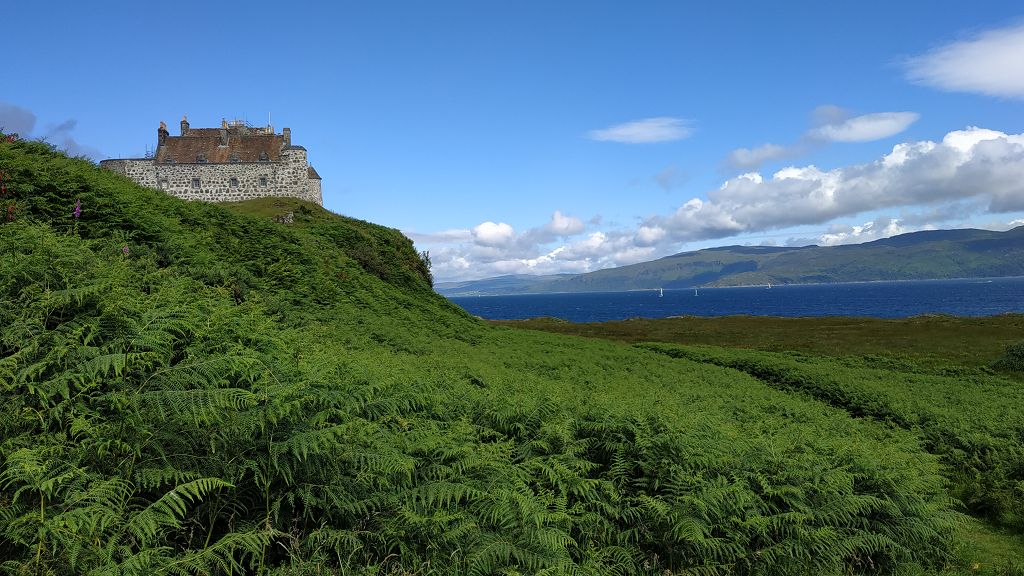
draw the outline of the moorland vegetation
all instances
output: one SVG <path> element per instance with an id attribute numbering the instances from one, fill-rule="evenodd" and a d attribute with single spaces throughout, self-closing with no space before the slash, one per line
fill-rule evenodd
<path id="1" fill-rule="evenodd" d="M 182 202 L 60 153 L 44 143 L 3 139 L 0 149 L 0 366 L 0 572 L 8 574 L 867 574 L 1020 573 L 1013 562 L 978 556 L 970 538 L 980 530 L 968 512 L 990 523 L 986 536 L 1020 533 L 1021 442 L 1019 381 L 976 368 L 959 375 L 924 373 L 905 380 L 894 367 L 850 359 L 827 367 L 800 357 L 657 345 L 643 347 L 488 325 L 432 292 L 427 260 L 397 231 L 332 214 L 300 201 L 268 200 L 229 206 Z M 293 211 L 294 224 L 276 224 L 269 215 Z"/>

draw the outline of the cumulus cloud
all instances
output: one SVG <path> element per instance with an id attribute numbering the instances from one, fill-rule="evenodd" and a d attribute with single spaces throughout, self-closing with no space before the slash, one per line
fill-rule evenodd
<path id="1" fill-rule="evenodd" d="M 851 117 L 849 110 L 833 105 L 818 106 L 811 114 L 812 127 L 806 131 L 796 143 L 789 145 L 783 145 L 768 143 L 752 148 L 739 148 L 730 152 L 725 160 L 725 164 L 735 169 L 747 171 L 756 169 L 765 163 L 798 157 L 832 142 L 866 142 L 890 137 L 902 132 L 919 119 L 919 114 L 912 112 L 880 112 Z"/>
<path id="2" fill-rule="evenodd" d="M 431 243 L 438 235 L 411 234 L 420 249 L 429 249 L 435 277 L 440 280 L 479 278 L 511 274 L 533 274 L 578 273 L 647 260 L 658 255 L 658 248 L 653 244 L 665 234 L 654 229 L 635 232 L 598 231 L 587 232 L 581 220 L 555 212 L 548 223 L 507 237 L 505 229 L 499 224 L 488 222 L 468 230 L 469 240 L 457 241 L 455 234 L 444 234 L 442 243 Z M 643 245 L 643 240 L 638 240 L 637 234 L 643 235 L 653 245 Z M 482 235 L 476 231 L 486 231 Z"/>
<path id="3" fill-rule="evenodd" d="M 827 246 L 866 242 L 889 237 L 910 231 L 898 219 L 883 217 L 875 220 L 858 225 L 833 225 L 828 232 L 818 238 L 817 244 Z"/>
<path id="4" fill-rule="evenodd" d="M 937 142 L 928 140 L 900 143 L 873 162 L 823 170 L 813 165 L 790 166 L 765 175 L 752 170 L 729 179 L 703 197 L 688 199 L 672 212 L 644 218 L 631 227 L 620 228 L 593 218 L 589 224 L 556 210 L 546 223 L 519 232 L 508 224 L 490 221 L 462 230 L 450 230 L 430 235 L 412 235 L 421 249 L 430 249 L 437 279 L 469 279 L 515 273 L 583 272 L 648 260 L 680 251 L 681 244 L 715 239 L 803 227 L 808 237 L 790 237 L 785 245 L 836 244 L 867 241 L 915 230 L 934 228 L 939 222 L 965 222 L 983 212 L 998 215 L 1000 226 L 1024 212 L 1024 134 L 1011 134 L 975 127 L 950 132 Z M 807 232 L 807 227 L 830 226 L 820 232 Z"/>
<path id="5" fill-rule="evenodd" d="M 566 260 L 581 263 L 588 271 L 590 270 L 633 263 L 649 259 L 656 252 L 652 246 L 636 246 L 633 234 L 626 232 L 603 232 L 599 231 L 591 233 L 587 237 L 567 245 L 560 255 Z"/>
<path id="6" fill-rule="evenodd" d="M 907 77 L 914 82 L 947 91 L 970 92 L 1006 98 L 1024 98 L 1024 69 L 1021 65 L 1024 60 L 1024 23 L 1013 26 L 985 31 L 972 38 L 941 46 L 922 55 L 908 59 L 905 65 Z"/>
<path id="7" fill-rule="evenodd" d="M 639 246 L 644 247 L 655 246 L 665 238 L 667 234 L 666 230 L 658 226 L 648 226 L 644 225 L 637 228 L 635 243 Z"/>
<path id="8" fill-rule="evenodd" d="M 586 232 L 586 224 L 577 217 L 555 211 L 545 224 L 518 232 L 508 223 L 487 221 L 467 229 L 454 229 L 436 233 L 407 232 L 420 249 L 430 250 L 434 274 L 438 279 L 475 278 L 516 273 L 542 274 L 572 271 L 586 271 L 592 268 L 592 263 L 585 258 L 577 259 L 574 238 Z"/>
<path id="9" fill-rule="evenodd" d="M 692 129 L 689 122 L 683 119 L 671 117 L 655 117 L 620 124 L 602 129 L 592 130 L 588 134 L 592 140 L 634 144 L 641 143 L 652 143 L 674 141 L 684 139 L 692 135 Z"/>
<path id="10" fill-rule="evenodd" d="M 828 226 L 826 230 L 815 236 L 795 237 L 789 237 L 782 245 L 790 247 L 799 247 L 812 245 L 829 246 L 864 243 L 906 233 L 939 228 L 931 223 L 927 223 L 921 215 L 915 224 L 901 217 L 897 218 L 886 216 L 880 216 L 872 220 L 858 224 L 844 223 L 835 223 Z"/>
<path id="11" fill-rule="evenodd" d="M 1009 212 L 1024 210 L 1024 134 L 1010 135 L 996 131 L 970 127 L 948 133 L 941 142 L 923 141 L 898 144 L 886 155 L 874 162 L 823 171 L 814 166 L 787 167 L 766 178 L 755 172 L 731 178 L 718 189 L 707 193 L 707 200 L 693 199 L 683 204 L 674 214 L 652 218 L 643 225 L 664 227 L 670 237 L 682 241 L 714 238 L 792 226 L 824 223 L 837 218 L 885 208 L 916 206 L 936 206 L 972 198 L 990 212 Z"/>
<path id="12" fill-rule="evenodd" d="M 515 233 L 513 227 L 505 223 L 495 223 L 490 221 L 486 221 L 478 225 L 472 229 L 472 236 L 479 245 L 491 247 L 507 245 L 514 239 Z"/>
<path id="13" fill-rule="evenodd" d="M 564 215 L 559 211 L 556 210 L 548 224 L 544 226 L 544 231 L 555 236 L 570 236 L 578 234 L 584 230 L 584 223 L 578 218 Z"/>
<path id="14" fill-rule="evenodd" d="M 77 120 L 69 119 L 55 125 L 50 125 L 40 134 L 34 133 L 37 121 L 37 117 L 31 110 L 7 103 L 0 102 L 0 128 L 6 133 L 16 133 L 25 138 L 39 138 L 55 146 L 71 156 L 82 156 L 95 160 L 102 157 L 100 151 L 92 147 L 79 143 L 71 133 L 77 125 Z"/>

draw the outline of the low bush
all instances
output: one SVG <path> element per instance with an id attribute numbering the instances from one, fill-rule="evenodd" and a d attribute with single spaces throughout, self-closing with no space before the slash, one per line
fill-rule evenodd
<path id="1" fill-rule="evenodd" d="M 1024 372 L 1024 341 L 1007 346 L 1005 353 L 1002 357 L 992 364 L 992 368 L 998 370 L 1002 370 L 1014 372 Z"/>

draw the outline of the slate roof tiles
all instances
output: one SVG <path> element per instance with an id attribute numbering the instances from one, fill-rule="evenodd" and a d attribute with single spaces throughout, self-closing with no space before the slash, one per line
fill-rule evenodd
<path id="1" fill-rule="evenodd" d="M 220 129 L 214 128 L 190 128 L 185 136 L 168 136 L 164 144 L 158 148 L 155 160 L 159 163 L 166 163 L 169 156 L 176 163 L 199 163 L 201 153 L 205 158 L 207 163 L 249 162 L 258 162 L 262 160 L 276 161 L 280 160 L 280 152 L 285 146 L 285 137 L 280 134 L 244 134 L 236 128 L 227 128 L 227 146 L 221 146 Z"/>

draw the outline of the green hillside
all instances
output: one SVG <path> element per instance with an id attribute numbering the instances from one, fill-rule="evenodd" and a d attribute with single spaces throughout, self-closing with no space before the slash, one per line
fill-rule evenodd
<path id="1" fill-rule="evenodd" d="M 1019 574 L 1009 560 L 1024 525 L 1014 499 L 1024 468 L 1009 439 L 1020 432 L 1015 419 L 976 425 L 993 403 L 964 404 L 973 416 L 957 420 L 946 402 L 933 410 L 924 399 L 895 421 L 885 414 L 904 397 L 885 393 L 873 412 L 850 407 L 886 387 L 886 371 L 839 403 L 736 367 L 725 352 L 694 354 L 491 326 L 468 315 L 432 291 L 426 263 L 399 232 L 286 199 L 227 206 L 182 202 L 32 142 L 0 143 L 4 214 L 0 237 L 0 571 L 7 574 L 835 574 Z M 973 371 L 984 394 L 998 394 L 1011 384 L 996 375 Z M 954 474 L 948 462 L 971 462 L 971 479 Z M 963 454 L 944 451 L 959 435 L 970 437 Z M 276 224 L 271 216 L 293 211 L 294 224 Z M 963 512 L 996 524 L 986 529 Z"/>
<path id="2" fill-rule="evenodd" d="M 492 279 L 438 285 L 439 292 L 448 295 L 605 291 L 712 286 L 727 286 L 907 280 L 1016 276 L 1024 276 L 1024 225 L 1005 232 L 969 229 L 916 232 L 861 244 L 828 247 L 816 246 L 797 247 L 729 246 L 682 253 L 652 261 L 570 276 L 508 277 L 502 282 Z"/>

